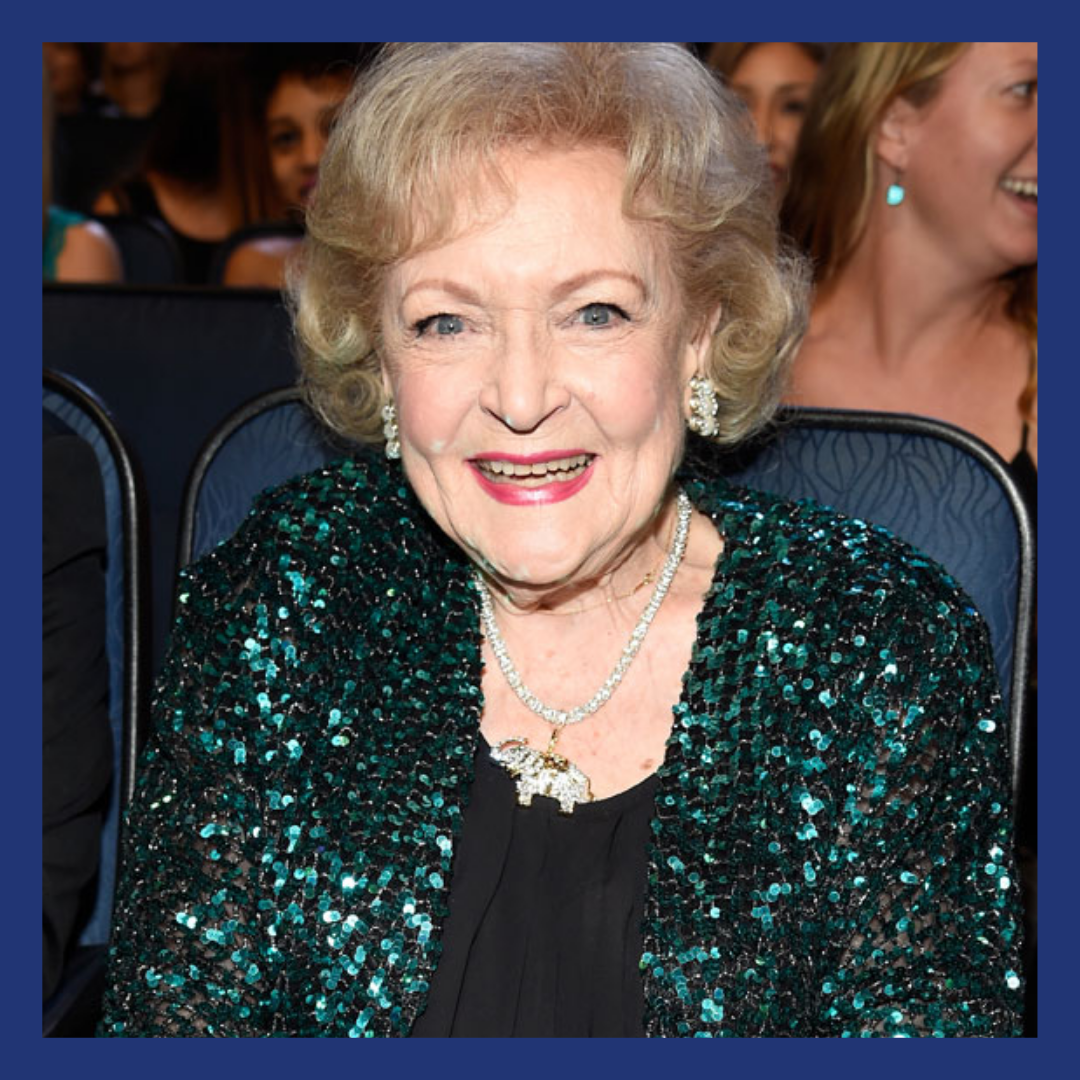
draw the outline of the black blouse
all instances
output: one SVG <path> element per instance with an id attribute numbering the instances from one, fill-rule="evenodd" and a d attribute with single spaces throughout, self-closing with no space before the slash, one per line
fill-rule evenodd
<path id="1" fill-rule="evenodd" d="M 643 991 L 640 973 L 647 837 L 657 779 L 654 774 L 620 795 L 576 807 L 572 814 L 562 815 L 553 799 L 537 796 L 528 808 L 517 804 L 513 777 L 489 757 L 489 744 L 479 739 L 475 776 L 455 859 L 442 954 L 433 979 L 427 1008 L 413 1027 L 414 1037 L 643 1037 Z"/>

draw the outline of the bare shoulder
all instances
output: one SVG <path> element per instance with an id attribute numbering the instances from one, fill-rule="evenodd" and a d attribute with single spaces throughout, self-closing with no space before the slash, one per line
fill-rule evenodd
<path id="1" fill-rule="evenodd" d="M 118 248 L 104 227 L 97 222 L 89 221 L 69 227 L 64 237 L 64 244 L 57 260 L 57 280 L 64 281 L 99 282 L 106 283 L 123 281 L 122 262 Z"/>
<path id="2" fill-rule="evenodd" d="M 296 238 L 274 237 L 252 240 L 238 246 L 228 258 L 222 280 L 225 285 L 241 287 L 261 287 L 279 289 L 283 287 L 285 270 L 288 257 L 296 248 L 299 242 Z"/>

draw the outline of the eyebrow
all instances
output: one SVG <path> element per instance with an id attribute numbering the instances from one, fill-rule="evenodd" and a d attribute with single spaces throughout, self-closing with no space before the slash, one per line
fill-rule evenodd
<path id="1" fill-rule="evenodd" d="M 648 290 L 643 280 L 636 274 L 616 269 L 598 269 L 577 274 L 559 283 L 553 290 L 553 295 L 556 300 L 562 300 L 579 290 L 596 282 L 612 278 L 623 280 L 634 286 L 644 295 L 648 295 Z M 482 302 L 479 294 L 467 286 L 448 278 L 425 278 L 409 286 L 402 295 L 402 304 L 412 293 L 425 289 L 439 290 L 468 304 L 480 306 Z"/>

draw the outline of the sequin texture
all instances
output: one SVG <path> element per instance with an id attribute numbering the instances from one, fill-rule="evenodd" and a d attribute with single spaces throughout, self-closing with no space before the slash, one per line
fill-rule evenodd
<path id="1" fill-rule="evenodd" d="M 642 960 L 646 1033 L 653 1036 L 923 1036 L 1020 1034 L 1019 898 L 1012 869 L 1005 726 L 985 630 L 949 577 L 884 532 L 819 508 L 727 486 L 698 451 L 683 469 L 683 487 L 726 537 L 659 775 L 650 843 Z M 181 576 L 179 616 L 154 702 L 154 727 L 128 823 L 101 1035 L 405 1036 L 420 1013 L 436 964 L 482 708 L 479 615 L 467 563 L 416 504 L 397 465 L 358 456 L 264 493 L 238 534 Z"/>

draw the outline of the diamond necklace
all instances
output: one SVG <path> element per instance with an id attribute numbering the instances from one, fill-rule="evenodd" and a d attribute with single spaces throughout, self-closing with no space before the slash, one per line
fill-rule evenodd
<path id="1" fill-rule="evenodd" d="M 580 722 L 597 711 L 611 698 L 639 651 L 650 625 L 669 589 L 685 552 L 693 505 L 684 492 L 677 493 L 677 522 L 670 549 L 649 602 L 638 621 L 613 671 L 589 701 L 570 710 L 559 710 L 545 704 L 527 687 L 512 662 L 496 621 L 490 592 L 478 571 L 474 571 L 474 582 L 480 595 L 483 628 L 501 671 L 515 694 L 524 705 L 554 727 L 546 750 L 538 751 L 527 745 L 527 738 L 517 737 L 505 740 L 492 749 L 492 757 L 506 767 L 517 779 L 518 802 L 529 806 L 535 793 L 558 798 L 561 813 L 570 813 L 575 803 L 592 801 L 588 778 L 568 760 L 554 752 L 558 736 L 566 725 Z"/>

